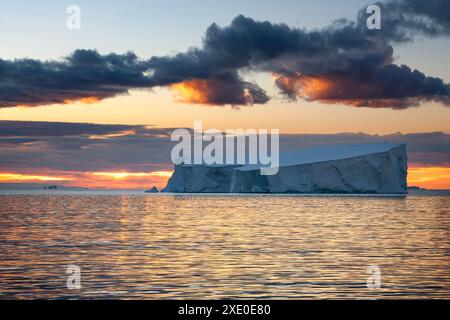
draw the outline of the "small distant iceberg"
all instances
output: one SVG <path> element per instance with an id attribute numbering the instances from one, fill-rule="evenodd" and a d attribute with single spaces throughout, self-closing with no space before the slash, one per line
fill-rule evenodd
<path id="1" fill-rule="evenodd" d="M 53 190 L 58 189 L 58 186 L 56 185 L 50 185 L 48 186 L 44 186 L 43 189 Z"/>
<path id="2" fill-rule="evenodd" d="M 411 191 L 417 191 L 428 190 L 425 188 L 423 188 L 419 186 L 408 186 L 408 190 Z"/>
<path id="3" fill-rule="evenodd" d="M 281 153 L 278 173 L 274 175 L 260 175 L 261 165 L 225 165 L 187 164 L 175 165 L 175 169 L 166 186 L 161 192 L 192 193 L 287 193 L 378 194 L 407 194 L 407 157 L 406 144 L 376 143 L 370 144 L 337 145 L 317 147 Z"/>
<path id="4" fill-rule="evenodd" d="M 151 189 L 143 191 L 146 193 L 159 193 L 159 191 L 157 187 L 155 186 L 154 185 Z"/>

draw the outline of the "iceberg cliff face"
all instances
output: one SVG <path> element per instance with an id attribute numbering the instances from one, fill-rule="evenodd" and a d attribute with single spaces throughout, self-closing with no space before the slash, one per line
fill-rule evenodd
<path id="1" fill-rule="evenodd" d="M 183 164 L 181 165 L 175 165 L 175 170 L 168 182 L 167 186 L 161 191 L 166 192 L 173 192 L 204 193 L 229 193 L 232 179 L 234 171 L 238 166 L 227 165 L 223 166 L 199 165 L 191 165 Z"/>
<path id="2" fill-rule="evenodd" d="M 406 144 L 399 145 L 384 143 L 378 144 L 348 145 L 312 148 L 293 152 L 281 153 L 280 158 L 280 165 L 277 175 L 261 175 L 259 165 L 181 165 L 175 166 L 175 170 L 163 192 L 222 193 L 363 193 L 386 194 L 402 194 L 407 192 L 407 165 Z"/>

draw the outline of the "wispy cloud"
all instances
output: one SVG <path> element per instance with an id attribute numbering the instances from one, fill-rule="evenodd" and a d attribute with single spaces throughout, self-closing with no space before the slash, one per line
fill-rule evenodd
<path id="1" fill-rule="evenodd" d="M 135 125 L 108 125 L 81 123 L 34 122 L 24 121 L 0 121 L 0 172 L 21 172 L 29 170 L 36 172 L 44 172 L 48 169 L 85 172 L 126 172 L 144 173 L 164 171 L 170 171 L 172 167 L 170 157 L 171 149 L 174 143 L 169 139 L 174 128 L 157 128 Z M 280 150 L 288 150 L 320 145 L 380 142 L 407 143 L 408 147 L 409 163 L 424 166 L 450 166 L 450 134 L 439 132 L 421 133 L 378 135 L 373 135 L 357 133 L 317 134 L 283 134 L 280 138 Z"/>

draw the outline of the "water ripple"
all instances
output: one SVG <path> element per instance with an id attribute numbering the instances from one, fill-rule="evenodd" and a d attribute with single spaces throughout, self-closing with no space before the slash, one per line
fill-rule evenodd
<path id="1" fill-rule="evenodd" d="M 49 298 L 53 299 L 96 298 L 137 298 L 144 299 L 167 298 L 374 298 L 450 298 L 450 196 L 409 196 L 404 198 L 362 197 L 314 197 L 259 195 L 148 195 L 130 193 L 100 194 L 86 192 L 82 194 L 0 194 L 0 298 Z M 81 290 L 69 290 L 66 286 L 68 264 L 81 267 Z M 379 266 L 381 271 L 381 288 L 373 290 L 366 287 L 369 265 Z"/>

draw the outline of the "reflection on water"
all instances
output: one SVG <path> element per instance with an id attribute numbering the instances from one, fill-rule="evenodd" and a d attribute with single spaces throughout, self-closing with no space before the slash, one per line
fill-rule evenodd
<path id="1" fill-rule="evenodd" d="M 0 298 L 298 298 L 450 298 L 450 214 L 450 196 L 409 196 L 404 198 L 356 197 L 250 196 L 211 195 L 112 194 L 65 194 L 0 195 Z M 73 264 L 81 268 L 81 290 L 69 290 L 66 286 L 66 267 Z M 368 265 L 381 267 L 381 288 L 373 290 L 366 287 Z"/>

